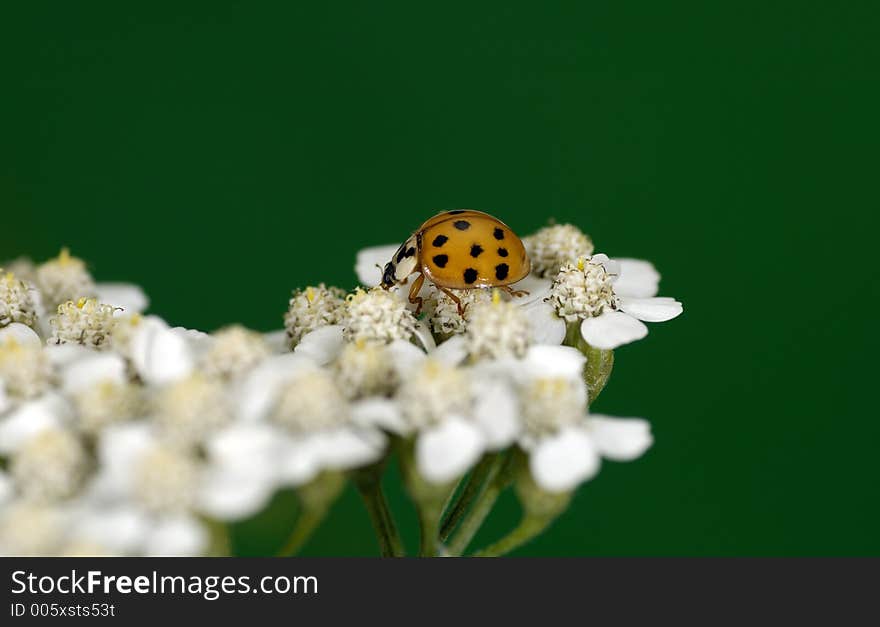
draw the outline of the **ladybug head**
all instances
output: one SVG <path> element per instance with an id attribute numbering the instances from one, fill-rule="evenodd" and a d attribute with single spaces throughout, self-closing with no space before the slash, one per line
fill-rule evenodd
<path id="1" fill-rule="evenodd" d="M 380 285 L 382 288 L 387 290 L 397 283 L 397 279 L 395 273 L 396 268 L 393 262 L 389 262 L 385 265 Z"/>

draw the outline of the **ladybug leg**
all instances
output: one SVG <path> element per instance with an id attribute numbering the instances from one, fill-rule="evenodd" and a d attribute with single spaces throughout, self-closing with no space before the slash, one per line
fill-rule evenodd
<path id="1" fill-rule="evenodd" d="M 520 297 L 525 296 L 529 294 L 529 292 L 524 290 L 514 290 L 511 286 L 507 285 L 499 286 L 499 288 L 503 290 L 509 294 L 514 297 Z"/>
<path id="2" fill-rule="evenodd" d="M 420 274 L 414 281 L 410 288 L 408 298 L 409 302 L 416 305 L 415 315 L 418 316 L 421 311 L 423 304 L 423 298 L 418 296 L 418 294 L 424 284 L 425 278 L 424 274 Z"/>
<path id="3" fill-rule="evenodd" d="M 452 301 L 456 303 L 459 315 L 463 317 L 467 305 L 462 305 L 460 298 L 453 293 L 449 289 L 439 286 L 437 286 L 440 290 L 444 292 Z"/>

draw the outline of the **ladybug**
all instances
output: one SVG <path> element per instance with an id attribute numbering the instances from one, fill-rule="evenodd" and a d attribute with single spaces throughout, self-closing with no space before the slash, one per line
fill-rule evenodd
<path id="1" fill-rule="evenodd" d="M 484 212 L 458 209 L 441 213 L 429 219 L 401 245 L 393 257 L 384 267 L 381 285 L 386 290 L 395 285 L 404 285 L 412 273 L 419 273 L 409 291 L 409 301 L 417 305 L 416 316 L 421 311 L 423 300 L 418 294 L 426 278 L 455 302 L 461 315 L 464 311 L 461 301 L 451 290 L 498 287 L 517 297 L 524 296 L 527 292 L 515 290 L 509 286 L 526 277 L 530 271 L 530 262 L 521 239 L 500 220 Z"/>

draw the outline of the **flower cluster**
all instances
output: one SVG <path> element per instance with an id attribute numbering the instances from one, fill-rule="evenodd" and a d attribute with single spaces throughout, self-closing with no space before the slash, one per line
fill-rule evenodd
<path id="1" fill-rule="evenodd" d="M 421 316 L 400 288 L 382 289 L 377 268 L 390 258 L 397 246 L 371 248 L 359 252 L 355 269 L 361 285 L 350 292 L 321 284 L 294 291 L 280 331 L 265 334 L 234 325 L 209 333 L 172 326 L 156 315 L 144 315 L 148 301 L 138 286 L 95 282 L 85 263 L 63 250 L 58 258 L 36 265 L 25 259 L 9 263 L 0 278 L 0 555 L 223 555 L 228 551 L 227 524 L 259 514 L 279 490 L 293 490 L 302 502 L 303 527 L 294 529 L 285 553 L 294 552 L 339 493 L 348 477 L 366 500 L 384 555 L 403 554 L 380 485 L 388 461 L 397 459 L 406 486 L 421 514 L 423 555 L 463 554 L 487 507 L 474 504 L 514 485 L 526 516 L 548 519 L 559 515 L 573 490 L 596 475 L 603 459 L 622 461 L 637 458 L 653 444 L 649 424 L 641 418 L 614 418 L 593 413 L 590 406 L 610 373 L 610 350 L 646 335 L 644 322 L 666 321 L 682 312 L 677 300 L 656 297 L 659 276 L 650 263 L 595 254 L 591 240 L 573 225 L 550 226 L 524 240 L 533 260 L 533 274 L 513 287 L 530 293 L 517 298 L 494 288 L 458 291 L 464 311 L 444 292 L 425 282 Z M 528 540 L 513 533 L 500 547 Z"/>

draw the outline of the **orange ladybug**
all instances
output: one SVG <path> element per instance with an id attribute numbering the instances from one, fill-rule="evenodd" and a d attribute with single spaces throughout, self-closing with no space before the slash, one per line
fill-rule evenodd
<path id="1" fill-rule="evenodd" d="M 495 287 L 503 289 L 515 297 L 524 296 L 527 292 L 514 290 L 510 286 L 526 277 L 530 271 L 530 261 L 522 241 L 507 225 L 489 214 L 473 210 L 452 210 L 437 215 L 424 222 L 418 230 L 404 242 L 384 268 L 381 285 L 385 289 L 406 283 L 410 274 L 419 273 L 409 290 L 409 301 L 417 305 L 416 314 L 420 312 L 423 300 L 418 294 L 426 278 L 456 303 L 460 314 L 465 312 L 460 300 L 451 290 Z"/>

